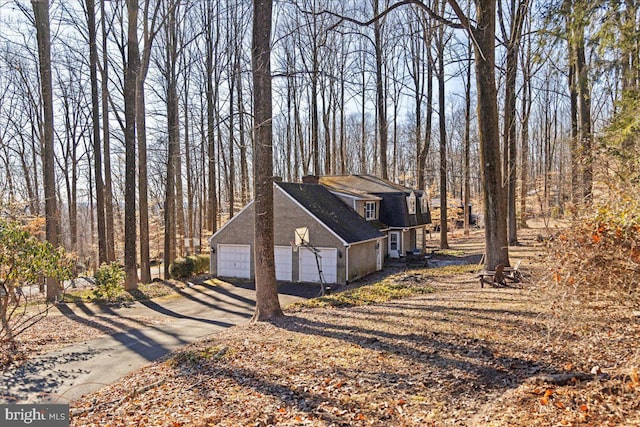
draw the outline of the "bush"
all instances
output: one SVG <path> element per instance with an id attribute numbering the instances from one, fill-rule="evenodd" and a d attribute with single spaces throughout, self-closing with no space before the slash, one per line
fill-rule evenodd
<path id="1" fill-rule="evenodd" d="M 550 284 L 581 303 L 592 305 L 613 304 L 636 308 L 640 307 L 640 202 L 634 197 L 622 197 L 619 201 L 593 208 L 593 214 L 561 233 L 549 245 L 549 262 L 551 269 Z"/>
<path id="2" fill-rule="evenodd" d="M 199 274 L 208 271 L 209 267 L 209 255 L 192 255 L 184 258 L 178 258 L 172 262 L 169 268 L 169 272 L 172 278 L 179 279 L 189 277 L 195 274 Z"/>
<path id="3" fill-rule="evenodd" d="M 61 281 L 71 279 L 75 260 L 61 248 L 55 248 L 48 242 L 42 240 L 36 236 L 44 226 L 44 218 L 38 218 L 25 224 L 0 218 L 0 351 L 0 366 L 11 359 L 15 348 L 15 337 L 35 324 L 45 316 L 49 307 L 48 303 L 44 309 L 33 312 L 27 312 L 26 307 L 30 294 L 22 292 L 22 287 L 41 282 L 43 277 L 47 277 Z M 5 346 L 9 346 L 9 353 L 5 352 Z M 22 304 L 25 309 L 17 310 Z"/>
<path id="4" fill-rule="evenodd" d="M 112 263 L 110 264 L 102 264 L 94 275 L 96 286 L 93 292 L 96 299 L 110 301 L 114 301 L 123 289 L 123 283 L 125 276 L 122 266 L 116 263 Z"/>

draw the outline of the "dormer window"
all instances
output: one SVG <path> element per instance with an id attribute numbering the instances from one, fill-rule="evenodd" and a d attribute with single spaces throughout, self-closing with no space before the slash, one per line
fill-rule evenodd
<path id="1" fill-rule="evenodd" d="M 429 212 L 428 199 L 425 193 L 421 198 L 421 210 L 423 214 Z"/>
<path id="2" fill-rule="evenodd" d="M 366 220 L 375 220 L 377 219 L 377 215 L 376 202 L 372 201 L 366 201 L 364 205 L 364 211 L 365 215 L 364 216 Z"/>
<path id="3" fill-rule="evenodd" d="M 415 193 L 412 192 L 406 199 L 407 203 L 408 214 L 413 215 L 411 214 L 416 214 L 416 198 Z"/>

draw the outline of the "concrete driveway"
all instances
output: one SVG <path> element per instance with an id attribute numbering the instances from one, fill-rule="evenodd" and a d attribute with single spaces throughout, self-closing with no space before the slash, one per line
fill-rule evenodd
<path id="1" fill-rule="evenodd" d="M 119 378 L 187 344 L 231 326 L 248 322 L 253 313 L 255 305 L 255 293 L 252 283 L 245 283 L 238 286 L 198 284 L 181 290 L 179 297 L 137 302 L 129 306 L 109 310 L 115 316 L 141 316 L 159 319 L 161 324 L 126 331 L 73 345 L 32 358 L 16 370 L 0 373 L 0 403 L 66 403 L 114 382 Z M 279 286 L 280 302 L 282 306 L 317 295 L 319 287 L 291 284 Z M 87 317 L 80 307 L 73 304 L 59 306 L 59 310 Z"/>

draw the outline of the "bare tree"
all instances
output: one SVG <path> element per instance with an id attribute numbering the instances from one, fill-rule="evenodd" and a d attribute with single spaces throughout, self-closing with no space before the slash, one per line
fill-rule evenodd
<path id="1" fill-rule="evenodd" d="M 125 199 L 124 244 L 125 290 L 135 290 L 138 285 L 136 241 L 137 236 L 136 227 L 136 116 L 136 81 L 140 66 L 137 28 L 139 7 L 138 0 L 126 0 L 128 21 L 127 28 L 127 60 L 124 73 L 125 135 Z"/>
<path id="2" fill-rule="evenodd" d="M 100 115 L 99 106 L 100 100 L 97 71 L 98 64 L 97 35 L 95 0 L 86 0 L 86 12 L 89 42 L 89 59 L 91 95 L 92 131 L 93 145 L 94 167 L 94 176 L 96 192 L 96 198 L 98 239 L 98 264 L 107 263 L 107 258 L 106 222 L 105 215 L 105 199 L 102 166 L 102 147 L 100 133 Z"/>
<path id="3" fill-rule="evenodd" d="M 49 0 L 32 0 L 32 5 L 37 38 L 42 102 L 44 119 L 42 136 L 43 156 L 44 191 L 45 197 L 46 239 L 55 247 L 59 245 L 58 224 L 58 216 L 56 194 L 54 139 L 53 88 L 51 65 L 51 44 L 50 37 Z M 47 300 L 54 301 L 60 297 L 61 291 L 58 281 L 53 278 L 47 278 Z"/>
<path id="4" fill-rule="evenodd" d="M 506 179 L 506 185 L 508 224 L 508 240 L 510 244 L 517 244 L 516 197 L 517 172 L 516 109 L 516 82 L 518 67 L 518 60 L 523 28 L 528 10 L 529 0 L 520 0 L 517 4 L 514 0 L 510 3 L 509 15 L 512 19 L 507 32 L 505 21 L 505 12 L 502 7 L 502 0 L 498 1 L 499 9 L 500 25 L 506 49 L 505 88 L 504 121 L 503 129 L 504 137 L 503 169 Z"/>
<path id="5" fill-rule="evenodd" d="M 254 92 L 254 129 L 255 135 L 254 176 L 255 198 L 254 207 L 255 211 L 254 226 L 254 253 L 256 296 L 256 309 L 252 321 L 266 321 L 283 315 L 279 302 L 275 274 L 274 249 L 273 207 L 272 101 L 271 76 L 271 46 L 272 0 L 254 0 L 252 47 L 252 68 Z"/>

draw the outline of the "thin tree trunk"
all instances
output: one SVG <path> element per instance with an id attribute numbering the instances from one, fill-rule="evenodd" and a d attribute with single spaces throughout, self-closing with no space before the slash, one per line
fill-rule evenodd
<path id="1" fill-rule="evenodd" d="M 102 159 L 100 133 L 100 118 L 97 70 L 98 56 L 96 40 L 97 36 L 96 32 L 95 7 L 95 0 L 86 0 L 88 33 L 89 35 L 89 57 L 90 73 L 91 93 L 93 144 L 95 185 L 96 191 L 96 196 L 98 239 L 98 264 L 107 263 L 107 257 L 106 230 L 105 211 L 104 186 L 102 175 Z"/>
<path id="2" fill-rule="evenodd" d="M 212 0 L 207 0 L 206 8 L 206 13 L 207 27 L 205 31 L 206 47 L 206 91 L 207 113 L 207 133 L 208 185 L 207 192 L 208 198 L 207 213 L 207 228 L 214 234 L 217 230 L 217 215 L 218 217 L 216 168 L 215 145 L 215 100 L 217 96 L 217 83 L 215 86 L 213 81 L 214 71 L 213 63 L 217 47 L 217 36 L 215 47 L 211 28 L 213 24 L 213 18 L 214 12 L 212 8 Z M 215 31 L 219 31 L 218 24 Z"/>
<path id="3" fill-rule="evenodd" d="M 102 53 L 101 82 L 102 125 L 103 137 L 104 169 L 104 190 L 105 214 L 106 263 L 115 261 L 114 215 L 113 200 L 110 147 L 109 117 L 108 94 L 108 58 L 106 20 L 105 2 L 101 1 L 101 8 Z"/>
<path id="4" fill-rule="evenodd" d="M 445 75 L 444 52 L 445 38 L 444 28 L 440 28 L 436 45 L 438 64 L 438 94 L 439 116 L 439 141 L 440 163 L 439 173 L 440 183 L 440 248 L 445 249 L 449 248 L 448 241 L 448 228 L 447 181 L 447 148 L 446 117 L 445 90 Z"/>
<path id="5" fill-rule="evenodd" d="M 42 153 L 45 202 L 45 229 L 47 241 L 56 248 L 59 244 L 58 217 L 56 195 L 54 136 L 54 123 L 52 78 L 51 67 L 51 53 L 49 15 L 49 0 L 32 0 L 38 49 L 40 81 L 44 120 L 43 119 L 42 145 L 43 149 Z M 46 297 L 48 301 L 55 301 L 61 296 L 61 290 L 58 281 L 52 278 L 47 278 L 47 293 Z"/>
<path id="6" fill-rule="evenodd" d="M 386 95 L 383 84 L 382 65 L 383 60 L 382 55 L 382 25 L 379 19 L 374 22 L 374 36 L 376 68 L 376 88 L 377 104 L 378 126 L 379 150 L 381 174 L 383 179 L 388 179 L 388 159 L 387 161 L 388 127 L 386 113 Z M 379 0 L 374 0 L 374 15 L 377 16 L 379 11 Z"/>
<path id="7" fill-rule="evenodd" d="M 467 49 L 468 61 L 467 65 L 465 87 L 465 117 L 464 140 L 464 166 L 463 201 L 464 223 L 464 235 L 470 235 L 470 192 L 470 134 L 471 112 L 471 93 L 472 47 L 471 41 L 469 39 Z"/>
<path id="8" fill-rule="evenodd" d="M 250 195 L 249 192 L 249 176 L 247 154 L 247 147 L 245 131 L 245 120 L 243 95 L 242 76 L 240 65 L 240 61 L 238 61 L 236 71 L 238 76 L 237 87 L 237 98 L 238 114 L 239 118 L 238 122 L 239 126 L 239 142 L 241 186 L 241 203 L 243 207 L 248 203 Z M 242 53 L 238 50 L 238 56 Z"/>

